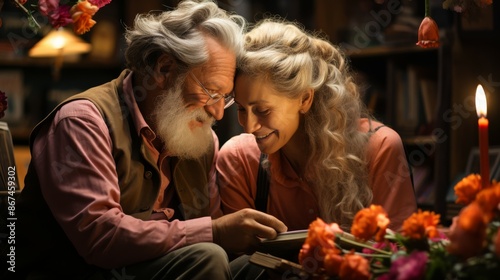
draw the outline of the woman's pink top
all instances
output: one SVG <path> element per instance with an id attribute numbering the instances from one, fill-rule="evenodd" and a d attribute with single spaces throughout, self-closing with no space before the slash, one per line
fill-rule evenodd
<path id="1" fill-rule="evenodd" d="M 384 126 L 372 134 L 368 143 L 367 157 L 368 161 L 369 183 L 373 191 L 373 204 L 381 205 L 387 212 L 391 221 L 390 228 L 394 230 L 399 230 L 404 220 L 416 211 L 417 206 L 406 157 L 400 136 L 393 129 Z M 234 212 L 243 208 L 255 208 L 256 185 L 259 159 L 261 153 L 252 134 L 242 134 L 232 138 L 224 144 L 219 153 L 217 164 L 218 178 L 223 210 L 225 214 Z M 312 189 L 306 181 L 300 179 L 287 160 L 282 157 L 281 152 L 269 155 L 269 160 L 271 164 L 271 174 L 267 212 L 281 220 L 287 225 L 289 230 L 307 229 L 310 223 L 319 216 L 318 201 Z M 366 119 L 360 119 L 360 131 L 368 132 L 370 122 Z M 375 128 L 383 124 L 372 121 L 372 127 Z"/>

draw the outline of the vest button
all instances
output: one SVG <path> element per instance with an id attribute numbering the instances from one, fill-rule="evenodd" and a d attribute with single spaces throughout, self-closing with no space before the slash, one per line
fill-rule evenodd
<path id="1" fill-rule="evenodd" d="M 147 171 L 144 173 L 144 177 L 147 179 L 151 179 L 152 177 L 152 172 L 151 171 Z"/>

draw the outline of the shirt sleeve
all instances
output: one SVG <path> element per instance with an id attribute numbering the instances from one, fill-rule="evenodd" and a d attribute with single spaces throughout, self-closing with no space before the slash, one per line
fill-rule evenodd
<path id="1" fill-rule="evenodd" d="M 260 151 L 256 145 L 251 142 L 255 142 L 252 135 L 243 134 L 229 139 L 223 146 L 220 151 L 217 161 L 218 182 L 220 190 L 220 194 L 222 203 L 222 210 L 224 214 L 232 213 L 244 208 L 255 208 L 254 202 L 256 189 L 255 188 Z"/>
<path id="2" fill-rule="evenodd" d="M 373 191 L 373 204 L 381 205 L 387 212 L 391 221 L 389 228 L 397 231 L 401 229 L 404 220 L 417 210 L 416 200 L 412 184 L 407 160 L 402 142 L 400 137 L 395 131 L 388 127 L 383 127 L 373 133 L 369 141 L 369 178 Z"/>
<path id="3" fill-rule="evenodd" d="M 144 221 L 125 214 L 120 205 L 120 192 L 114 160 L 112 154 L 112 144 L 108 129 L 96 107 L 91 102 L 82 100 L 68 103 L 57 112 L 51 124 L 42 129 L 35 140 L 33 148 L 33 162 L 40 180 L 42 193 L 55 218 L 79 253 L 87 262 L 105 268 L 114 268 L 158 257 L 178 248 L 191 244 L 204 241 L 212 241 L 211 217 L 206 217 L 185 221 Z"/>
<path id="4" fill-rule="evenodd" d="M 214 131 L 212 131 L 213 136 L 214 140 L 214 156 L 211 168 L 208 175 L 208 184 L 210 200 L 211 201 L 210 205 L 210 209 L 211 217 L 215 219 L 222 216 L 221 204 L 221 200 L 219 190 L 217 183 L 216 161 L 218 157 L 219 151 L 219 142 L 217 137 Z"/>

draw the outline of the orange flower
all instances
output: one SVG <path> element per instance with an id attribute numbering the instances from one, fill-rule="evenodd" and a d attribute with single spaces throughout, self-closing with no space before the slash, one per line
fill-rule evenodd
<path id="1" fill-rule="evenodd" d="M 340 251 L 336 250 L 328 250 L 326 253 L 324 260 L 324 268 L 327 275 L 332 276 L 337 276 L 340 274 L 341 266 L 344 260 L 344 257 L 340 255 Z"/>
<path id="2" fill-rule="evenodd" d="M 340 254 L 340 250 L 336 247 L 334 242 L 335 238 L 335 234 L 343 232 L 336 223 L 326 224 L 322 219 L 318 218 L 309 225 L 308 235 L 299 253 L 299 263 L 304 266 L 304 269 L 309 272 L 314 272 L 323 267 L 323 263 L 326 256 L 331 255 Z"/>
<path id="3" fill-rule="evenodd" d="M 421 23 L 421 24 L 418 31 L 418 42 L 415 44 L 423 48 L 435 48 L 439 47 L 439 30 L 437 25 L 435 21 L 430 17 L 425 17 Z"/>
<path id="4" fill-rule="evenodd" d="M 371 207 L 360 210 L 355 216 L 351 229 L 351 233 L 357 238 L 363 240 L 367 240 L 375 236 L 375 241 L 381 242 L 384 238 L 386 230 L 389 224 L 389 220 L 385 211 L 381 206 L 377 205 L 371 205 Z"/>
<path id="5" fill-rule="evenodd" d="M 402 235 L 407 237 L 411 239 L 422 239 L 426 237 L 432 238 L 440 236 L 437 228 L 439 221 L 440 215 L 427 211 L 423 211 L 419 209 L 418 212 L 413 214 L 408 218 L 404 222 L 402 228 Z"/>
<path id="6" fill-rule="evenodd" d="M 91 18 L 99 9 L 98 7 L 91 4 L 85 0 L 84 1 L 80 1 L 72 7 L 70 11 L 73 22 L 73 27 L 76 34 L 82 34 L 87 32 L 94 26 L 96 22 Z"/>
<path id="7" fill-rule="evenodd" d="M 497 210 L 500 203 L 500 184 L 494 182 L 490 187 L 479 192 L 476 197 L 476 201 L 483 211 L 483 213 L 488 223 L 493 217 L 494 211 Z"/>
<path id="8" fill-rule="evenodd" d="M 481 189 L 481 180 L 480 175 L 476 174 L 471 174 L 460 181 L 454 186 L 454 190 L 457 197 L 455 202 L 458 204 L 464 204 L 466 205 L 470 203 L 474 200 Z"/>
<path id="9" fill-rule="evenodd" d="M 352 253 L 344 255 L 344 261 L 341 263 L 339 277 L 341 279 L 364 280 L 370 279 L 370 270 L 369 263 L 367 259 L 359 255 Z"/>
<path id="10" fill-rule="evenodd" d="M 467 258 L 478 255 L 484 247 L 484 243 L 486 236 L 487 221 L 483 214 L 483 210 L 478 203 L 473 202 L 461 210 L 459 216 L 454 218 L 449 234 L 450 243 L 447 247 L 448 252 L 452 254 L 463 258 Z"/>

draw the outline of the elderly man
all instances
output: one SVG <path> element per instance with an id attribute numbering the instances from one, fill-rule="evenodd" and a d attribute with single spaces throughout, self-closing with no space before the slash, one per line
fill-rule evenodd
<path id="1" fill-rule="evenodd" d="M 250 250 L 260 237 L 272 238 L 286 229 L 285 225 L 274 217 L 249 209 L 221 217 L 220 202 L 216 185 L 214 163 L 218 153 L 218 140 L 211 127 L 214 121 L 222 118 L 224 111 L 233 101 L 232 92 L 236 61 L 241 51 L 244 21 L 241 17 L 228 14 L 212 2 L 184 1 L 173 11 L 138 16 L 132 29 L 126 31 L 128 47 L 126 51 L 127 67 L 117 79 L 74 96 L 61 103 L 33 130 L 30 141 L 32 157 L 23 191 L 17 203 L 16 252 L 16 273 L 7 272 L 7 277 L 49 279 L 227 279 L 231 277 L 226 252 L 244 252 Z"/>

